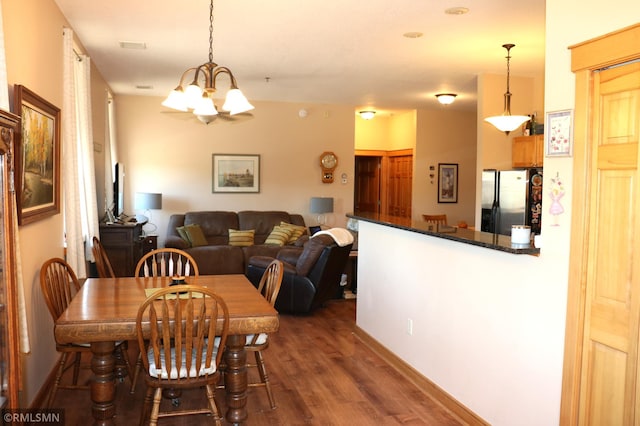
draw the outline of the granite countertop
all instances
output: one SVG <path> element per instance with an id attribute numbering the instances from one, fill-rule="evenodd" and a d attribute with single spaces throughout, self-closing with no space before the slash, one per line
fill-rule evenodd
<path id="1" fill-rule="evenodd" d="M 514 254 L 520 254 L 539 255 L 540 249 L 531 244 L 512 244 L 510 236 L 477 231 L 470 229 L 451 226 L 430 224 L 423 221 L 418 221 L 407 218 L 369 213 L 348 213 L 346 216 L 354 219 L 392 227 L 435 237 L 446 239 L 463 243 Z"/>

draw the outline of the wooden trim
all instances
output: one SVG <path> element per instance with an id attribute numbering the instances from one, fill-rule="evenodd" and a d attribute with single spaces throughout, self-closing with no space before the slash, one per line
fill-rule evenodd
<path id="1" fill-rule="evenodd" d="M 567 311 L 565 337 L 565 346 L 562 383 L 560 424 L 575 425 L 579 420 L 580 384 L 581 377 L 586 297 L 586 272 L 583 268 L 589 247 L 589 205 L 591 186 L 593 133 L 591 129 L 592 121 L 591 109 L 594 87 L 593 71 L 608 66 L 623 63 L 636 58 L 640 58 L 640 24 L 638 24 L 570 47 L 572 56 L 572 70 L 575 74 L 574 152 L 573 175 L 573 190 Z"/>
<path id="2" fill-rule="evenodd" d="M 576 90 L 574 124 L 574 140 L 581 142 L 574 144 L 573 196 L 572 209 L 571 250 L 569 268 L 568 293 L 565 339 L 564 363 L 562 383 L 561 406 L 561 419 L 560 424 L 577 424 L 579 406 L 581 369 L 586 297 L 584 283 L 586 279 L 582 266 L 587 256 L 589 231 L 588 227 L 589 221 L 588 215 L 589 209 L 587 203 L 590 198 L 590 174 L 591 140 L 588 127 L 589 119 L 589 96 L 591 88 L 591 71 L 581 71 L 576 74 Z"/>
<path id="3" fill-rule="evenodd" d="M 355 325 L 354 330 L 354 335 L 359 338 L 362 342 L 382 358 L 392 367 L 414 384 L 426 395 L 440 404 L 465 424 L 472 425 L 490 425 L 484 420 L 450 395 L 430 380 L 413 368 L 359 327 Z"/>
<path id="4" fill-rule="evenodd" d="M 398 156 L 412 156 L 413 154 L 413 149 L 409 148 L 410 149 L 403 149 L 399 150 L 387 151 L 387 155 L 391 157 Z"/>
<path id="5" fill-rule="evenodd" d="M 375 150 L 355 150 L 354 155 L 357 156 L 369 156 L 384 157 L 387 155 L 387 151 Z"/>
<path id="6" fill-rule="evenodd" d="M 357 156 L 372 156 L 383 157 L 406 156 L 413 155 L 413 149 L 409 148 L 410 149 L 404 149 L 387 151 L 379 150 L 355 150 L 354 155 Z"/>
<path id="7" fill-rule="evenodd" d="M 589 69 L 594 70 L 640 58 L 640 52 L 637 47 L 640 46 L 640 23 L 575 45 L 570 46 L 572 56 L 571 61 L 572 72 L 576 72 L 580 70 Z"/>

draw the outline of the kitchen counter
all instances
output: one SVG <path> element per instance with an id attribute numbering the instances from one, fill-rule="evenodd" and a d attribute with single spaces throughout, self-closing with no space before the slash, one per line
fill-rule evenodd
<path id="1" fill-rule="evenodd" d="M 532 244 L 512 244 L 510 236 L 477 231 L 469 229 L 445 225 L 437 225 L 405 218 L 371 213 L 348 213 L 346 216 L 354 219 L 378 224 L 439 238 L 446 239 L 458 242 L 514 254 L 521 254 L 538 255 L 541 250 Z"/>

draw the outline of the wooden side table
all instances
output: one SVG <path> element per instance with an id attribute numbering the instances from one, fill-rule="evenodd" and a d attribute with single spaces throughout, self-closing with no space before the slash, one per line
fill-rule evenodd
<path id="1" fill-rule="evenodd" d="M 158 236 L 156 235 L 145 235 L 142 239 L 142 255 L 144 255 L 151 251 L 156 250 L 157 248 L 157 240 Z"/>
<path id="2" fill-rule="evenodd" d="M 100 240 L 108 256 L 117 277 L 133 276 L 135 271 L 135 267 L 142 254 L 142 243 L 141 239 L 143 223 L 126 223 L 124 224 L 100 224 Z"/>
<path id="3" fill-rule="evenodd" d="M 346 271 L 348 281 L 347 285 L 344 290 L 343 294 L 344 298 L 355 298 L 357 291 L 357 270 L 358 250 L 356 249 L 350 251 L 346 269 L 345 273 Z"/>

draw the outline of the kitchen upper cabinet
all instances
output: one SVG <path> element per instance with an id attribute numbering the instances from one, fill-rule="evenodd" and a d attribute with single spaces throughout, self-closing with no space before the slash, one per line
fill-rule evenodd
<path id="1" fill-rule="evenodd" d="M 512 168 L 539 167 L 543 166 L 544 150 L 544 135 L 538 135 L 515 137 L 512 143 Z"/>

